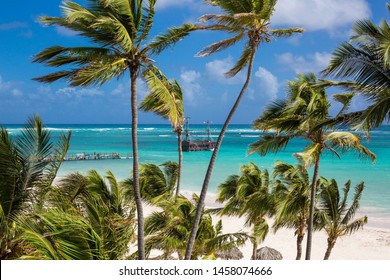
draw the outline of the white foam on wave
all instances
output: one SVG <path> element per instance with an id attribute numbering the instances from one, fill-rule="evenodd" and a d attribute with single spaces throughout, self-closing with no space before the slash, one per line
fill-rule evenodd
<path id="1" fill-rule="evenodd" d="M 162 135 L 159 135 L 159 137 L 169 137 L 171 135 L 167 135 L 166 134 Z"/>

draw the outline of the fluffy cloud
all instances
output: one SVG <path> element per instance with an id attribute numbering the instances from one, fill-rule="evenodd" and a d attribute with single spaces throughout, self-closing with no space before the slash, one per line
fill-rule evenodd
<path id="1" fill-rule="evenodd" d="M 193 70 L 186 70 L 188 71 L 183 71 L 180 76 L 180 83 L 183 90 L 184 98 L 185 103 L 189 105 L 195 105 L 197 102 L 197 98 L 204 95 L 203 94 L 203 93 L 200 83 L 198 82 L 201 76 L 202 75 L 198 72 Z"/>
<path id="2" fill-rule="evenodd" d="M 274 14 L 271 19 L 274 24 L 281 25 L 286 25 L 302 27 L 309 31 L 320 30 L 327 30 L 331 32 L 336 32 L 338 28 L 347 26 L 359 19 L 369 17 L 371 13 L 369 6 L 366 0 L 294 0 L 279 0 L 276 5 Z"/>
<path id="3" fill-rule="evenodd" d="M 277 77 L 275 76 L 270 72 L 264 68 L 263 67 L 259 67 L 257 71 L 256 71 L 254 75 L 257 79 L 256 78 L 257 82 L 256 86 L 259 88 L 261 95 L 265 95 L 269 97 L 269 99 L 275 99 L 277 96 L 278 91 L 279 87 L 279 83 Z"/>
<path id="4" fill-rule="evenodd" d="M 277 61 L 279 64 L 283 65 L 287 68 L 296 72 L 303 73 L 312 72 L 317 73 L 321 71 L 326 68 L 328 64 L 331 57 L 331 53 L 321 52 L 317 52 L 313 54 L 309 54 L 305 56 L 299 55 L 294 55 L 288 52 L 289 53 L 285 53 L 278 55 L 276 55 Z"/>
<path id="5" fill-rule="evenodd" d="M 79 97 L 86 96 L 92 96 L 103 95 L 104 92 L 96 88 L 81 88 L 69 87 L 65 87 L 67 88 L 62 88 L 57 90 L 56 94 L 61 95 L 63 95 L 67 97 L 72 98 L 75 96 L 81 96 Z"/>
<path id="6" fill-rule="evenodd" d="M 236 76 L 231 78 L 227 78 L 225 77 L 225 73 L 229 71 L 234 65 L 234 61 L 233 60 L 230 56 L 226 58 L 221 60 L 217 59 L 207 63 L 206 66 L 206 72 L 209 78 L 223 84 L 230 84 L 230 85 L 242 83 L 245 79 L 245 74 L 241 72 L 236 75 Z"/>

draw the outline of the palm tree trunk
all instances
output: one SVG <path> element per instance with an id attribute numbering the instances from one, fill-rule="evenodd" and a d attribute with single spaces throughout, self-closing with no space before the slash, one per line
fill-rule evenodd
<path id="1" fill-rule="evenodd" d="M 324 258 L 324 260 L 328 260 L 330 256 L 332 250 L 336 242 L 336 240 L 329 238 L 328 239 L 328 245 Z"/>
<path id="2" fill-rule="evenodd" d="M 257 249 L 258 245 L 256 241 L 253 242 L 252 253 L 251 260 L 256 260 L 257 258 Z"/>
<path id="3" fill-rule="evenodd" d="M 133 160 L 133 179 L 134 197 L 136 205 L 137 213 L 138 235 L 137 234 L 138 242 L 138 256 L 140 260 L 145 260 L 145 251 L 144 230 L 144 226 L 143 207 L 140 193 L 139 180 L 139 173 L 138 150 L 138 137 L 137 133 L 138 123 L 137 88 L 137 83 L 136 85 L 138 67 L 130 67 L 131 91 L 131 103 L 132 125 L 132 138 Z"/>
<path id="4" fill-rule="evenodd" d="M 312 240 L 313 224 L 314 212 L 315 204 L 315 200 L 317 189 L 317 182 L 319 171 L 320 158 L 318 157 L 316 160 L 315 164 L 313 177 L 311 189 L 310 200 L 310 208 L 309 212 L 308 229 L 307 240 L 306 251 L 306 255 L 305 259 L 310 261 L 311 255 Z"/>
<path id="5" fill-rule="evenodd" d="M 248 67 L 246 80 L 236 100 L 227 117 L 219 135 L 217 142 L 210 160 L 201 191 L 197 207 L 192 229 L 186 250 L 185 259 L 190 260 L 197 233 L 204 204 L 208 188 L 209 183 L 214 166 L 223 138 L 233 116 L 239 105 L 241 100 L 243 97 L 246 90 L 249 85 L 251 78 L 253 63 L 256 51 L 256 47 L 253 47 Z"/>
<path id="6" fill-rule="evenodd" d="M 180 185 L 181 181 L 182 163 L 182 132 L 180 129 L 177 133 L 178 135 L 178 156 L 179 160 L 178 173 L 177 181 L 176 194 L 176 198 L 180 193 Z"/>
<path id="7" fill-rule="evenodd" d="M 297 237 L 297 251 L 296 260 L 300 260 L 302 255 L 302 243 L 304 238 L 304 234 L 302 235 L 303 234 L 298 234 Z"/>

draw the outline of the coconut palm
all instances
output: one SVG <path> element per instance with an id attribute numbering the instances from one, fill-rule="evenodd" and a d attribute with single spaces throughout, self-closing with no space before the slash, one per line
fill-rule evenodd
<path id="1" fill-rule="evenodd" d="M 270 18 L 274 10 L 277 0 L 234 1 L 228 0 L 204 0 L 209 4 L 221 8 L 224 14 L 207 14 L 201 17 L 199 21 L 211 23 L 204 29 L 229 32 L 233 36 L 208 46 L 198 53 L 198 56 L 208 56 L 243 41 L 245 42 L 244 49 L 240 58 L 233 67 L 226 74 L 227 77 L 233 77 L 247 66 L 247 71 L 246 80 L 241 90 L 222 127 L 209 163 L 201 191 L 199 204 L 197 208 L 197 214 L 195 218 L 191 235 L 186 254 L 186 259 L 190 259 L 193 246 L 197 232 L 200 219 L 201 210 L 204 205 L 206 195 L 213 168 L 224 136 L 232 118 L 239 105 L 250 82 L 255 55 L 260 44 L 270 42 L 273 38 L 288 37 L 295 33 L 302 33 L 303 29 L 299 28 L 279 29 L 274 29 L 270 28 Z"/>
<path id="2" fill-rule="evenodd" d="M 182 166 L 182 137 L 184 117 L 183 95 L 181 87 L 176 80 L 170 82 L 157 68 L 150 68 L 145 75 L 145 78 L 149 88 L 150 92 L 141 103 L 140 109 L 146 111 L 152 111 L 164 118 L 169 119 L 175 133 L 177 133 L 178 139 L 178 174 L 176 190 L 176 197 L 180 192 L 180 182 Z"/>
<path id="3" fill-rule="evenodd" d="M 269 226 L 265 218 L 268 215 L 273 215 L 274 213 L 275 202 L 272 195 L 268 171 L 266 170 L 262 171 L 253 163 L 241 166 L 241 174 L 229 176 L 229 177 L 225 182 L 218 186 L 217 201 L 221 203 L 226 202 L 226 203 L 219 213 L 222 215 L 246 216 L 245 224 L 252 227 L 251 240 L 253 244 L 252 259 L 256 259 L 256 254 L 258 245 L 263 242 L 269 231 Z"/>
<path id="4" fill-rule="evenodd" d="M 45 207 L 37 210 L 30 214 L 20 215 L 16 221 L 16 225 L 21 232 L 20 243 L 24 246 L 24 251 L 20 258 L 25 259 L 115 259 L 123 259 L 128 251 L 128 245 L 134 239 L 135 221 L 135 212 L 134 201 L 125 195 L 127 190 L 119 184 L 112 172 L 108 171 L 104 178 L 93 169 L 85 176 L 78 173 L 73 173 L 66 176 L 60 181 L 59 186 L 53 187 L 48 194 L 49 200 Z"/>
<path id="5" fill-rule="evenodd" d="M 297 251 L 296 260 L 300 260 L 302 255 L 302 243 L 306 232 L 310 206 L 310 182 L 308 173 L 305 167 L 301 164 L 297 164 L 296 167 L 285 162 L 277 161 L 274 166 L 273 176 L 278 180 L 275 194 L 277 199 L 275 221 L 273 227 L 275 231 L 283 227 L 291 228 L 295 229 L 295 234 L 297 237 Z"/>
<path id="6" fill-rule="evenodd" d="M 322 72 L 326 75 L 341 79 L 341 82 L 330 82 L 329 85 L 335 85 L 342 86 L 350 90 L 362 93 L 369 103 L 367 108 L 352 115 L 342 116 L 349 122 L 358 122 L 358 126 L 367 129 L 381 125 L 385 121 L 390 121 L 390 28 L 386 20 L 382 20 L 380 24 L 376 26 L 372 21 L 368 20 L 360 20 L 355 23 L 353 29 L 353 34 L 350 38 L 350 42 L 344 42 L 334 51 L 328 67 Z M 390 4 L 387 3 L 387 8 L 390 13 Z"/>
<path id="7" fill-rule="evenodd" d="M 24 129 L 13 137 L 10 136 L 5 128 L 0 128 L 0 235 L 1 245 L 0 258 L 4 259 L 12 256 L 18 245 L 15 241 L 15 239 L 19 233 L 13 225 L 14 218 L 26 212 L 30 213 L 36 208 L 41 208 L 47 199 L 46 195 L 49 190 L 68 149 L 71 135 L 69 131 L 67 135 L 62 134 L 55 145 L 51 140 L 51 135 L 49 130 L 45 129 L 39 116 L 36 116 L 29 119 Z"/>
<path id="8" fill-rule="evenodd" d="M 153 203 L 157 202 L 159 199 L 163 199 L 172 197 L 177 182 L 178 176 L 178 163 L 171 161 L 167 161 L 160 165 L 151 164 L 151 163 L 142 164 L 140 168 L 140 187 L 141 197 L 144 202 Z M 131 186 L 133 182 L 132 178 L 129 178 L 120 183 L 124 186 Z M 131 191 L 126 194 L 131 197 L 135 195 Z"/>
<path id="9" fill-rule="evenodd" d="M 184 254 L 187 244 L 189 235 L 191 230 L 193 217 L 195 213 L 196 204 L 199 198 L 194 194 L 192 201 L 180 195 L 175 198 L 172 197 L 168 199 L 160 200 L 156 205 L 162 210 L 153 212 L 146 220 L 146 225 L 145 229 L 148 235 L 146 241 L 147 247 L 149 252 L 153 249 L 158 249 L 163 251 L 162 259 L 170 258 L 172 254 L 176 253 L 179 259 L 183 259 Z M 220 221 L 214 226 L 212 222 L 212 217 L 205 209 L 202 213 L 202 217 L 198 234 L 194 248 L 193 259 L 203 258 L 210 259 L 215 258 L 215 254 L 228 251 L 235 247 L 243 244 L 248 236 L 244 233 L 222 234 L 222 222 Z"/>
<path id="10" fill-rule="evenodd" d="M 320 158 L 324 151 L 328 151 L 340 158 L 340 153 L 353 149 L 361 156 L 370 158 L 374 161 L 376 157 L 369 149 L 362 145 L 360 137 L 352 132 L 337 131 L 337 126 L 333 123 L 334 118 L 329 115 L 330 104 L 327 98 L 325 87 L 315 85 L 317 81 L 314 73 L 304 75 L 299 74 L 297 80 L 288 82 L 288 97 L 284 100 L 278 100 L 267 107 L 263 113 L 254 123 L 254 128 L 264 130 L 265 132 L 274 131 L 261 136 L 258 142 L 251 144 L 250 153 L 258 152 L 261 156 L 271 152 L 277 152 L 285 148 L 292 138 L 302 138 L 309 142 L 304 151 L 294 154 L 303 163 L 306 169 L 314 165 L 314 170 L 311 184 L 310 207 L 310 212 L 308 224 L 308 229 L 306 253 L 306 259 L 310 259 L 313 224 L 313 218 L 320 162 Z"/>
<path id="11" fill-rule="evenodd" d="M 320 191 L 319 198 L 319 214 L 318 216 L 320 225 L 324 228 L 328 236 L 327 242 L 329 243 L 323 260 L 328 260 L 338 238 L 342 236 L 349 235 L 363 227 L 363 225 L 367 223 L 367 216 L 365 216 L 352 220 L 360 206 L 360 201 L 364 186 L 364 181 L 355 186 L 355 192 L 349 207 L 347 201 L 351 183 L 350 179 L 347 181 L 343 190 L 343 194 L 342 197 L 337 183 L 333 178 L 330 182 L 324 178 L 321 178 L 319 186 Z"/>
<path id="12" fill-rule="evenodd" d="M 112 79 L 121 77 L 128 71 L 130 75 L 130 83 L 132 122 L 133 175 L 134 183 L 134 194 L 137 207 L 138 223 L 138 235 L 139 259 L 144 259 L 144 226 L 143 211 L 139 187 L 138 160 L 138 143 L 137 128 L 138 124 L 137 101 L 137 79 L 142 73 L 142 69 L 149 67 L 152 62 L 150 55 L 158 53 L 187 35 L 189 31 L 193 29 L 193 25 L 187 24 L 179 28 L 173 28 L 163 36 L 159 36 L 148 43 L 149 34 L 153 24 L 155 0 L 88 0 L 86 8 L 74 2 L 68 1 L 63 2 L 61 9 L 63 13 L 63 17 L 42 17 L 40 21 L 50 26 L 58 26 L 67 28 L 92 41 L 91 45 L 80 47 L 73 47 L 53 46 L 42 51 L 34 57 L 34 62 L 43 63 L 52 67 L 60 67 L 69 66 L 70 70 L 62 70 L 34 79 L 41 82 L 51 83 L 60 79 L 64 79 L 72 86 L 86 86 L 101 85 Z"/>

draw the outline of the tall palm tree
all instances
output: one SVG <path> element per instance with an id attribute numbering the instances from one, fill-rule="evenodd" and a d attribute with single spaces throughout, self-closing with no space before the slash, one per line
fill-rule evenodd
<path id="1" fill-rule="evenodd" d="M 355 150 L 361 156 L 365 156 L 370 158 L 374 161 L 376 157 L 369 149 L 362 145 L 360 137 L 350 132 L 343 132 L 337 131 L 337 126 L 333 123 L 334 118 L 330 117 L 329 112 L 330 104 L 327 98 L 325 87 L 315 85 L 317 81 L 313 73 L 305 75 L 299 74 L 297 80 L 288 82 L 288 97 L 284 100 L 279 100 L 268 106 L 260 117 L 254 122 L 254 128 L 264 130 L 265 132 L 274 131 L 261 136 L 260 140 L 255 143 L 251 144 L 250 153 L 258 152 L 261 156 L 271 152 L 277 152 L 285 148 L 292 138 L 301 138 L 310 142 L 303 152 L 293 154 L 303 163 L 306 169 L 314 165 L 314 169 L 311 186 L 310 205 L 310 212 L 308 224 L 308 229 L 306 253 L 306 259 L 310 259 L 313 224 L 313 218 L 315 203 L 315 197 L 320 164 L 320 158 L 324 151 L 328 151 L 340 158 L 340 152 L 344 152 L 351 149 Z"/>
<path id="2" fill-rule="evenodd" d="M 199 198 L 194 194 L 192 201 L 180 195 L 178 197 L 161 200 L 155 205 L 161 208 L 161 211 L 154 211 L 146 220 L 146 225 L 145 229 L 148 235 L 146 241 L 148 252 L 152 249 L 158 249 L 163 251 L 162 259 L 170 258 L 173 253 L 177 254 L 179 259 L 183 259 L 189 236 L 191 230 L 193 217 L 195 213 L 196 204 Z M 215 253 L 227 251 L 236 246 L 243 245 L 248 236 L 244 233 L 222 233 L 222 223 L 220 220 L 214 227 L 211 215 L 203 209 L 200 227 L 194 248 L 193 259 L 204 258 L 215 258 Z"/>
<path id="3" fill-rule="evenodd" d="M 322 73 L 326 75 L 341 79 L 341 82 L 330 82 L 329 85 L 343 86 L 349 90 L 362 93 L 369 103 L 367 108 L 352 115 L 343 116 L 347 121 L 351 122 L 358 123 L 358 126 L 368 130 L 372 127 L 377 127 L 385 121 L 390 121 L 390 27 L 386 20 L 382 20 L 380 24 L 376 26 L 371 20 L 359 20 L 354 24 L 353 31 L 349 42 L 344 42 L 334 51 L 328 67 Z M 387 2 L 387 8 L 390 13 L 390 4 Z"/>
<path id="4" fill-rule="evenodd" d="M 360 229 L 363 225 L 367 223 L 367 216 L 365 216 L 352 220 L 360 206 L 360 201 L 364 186 L 364 181 L 355 186 L 355 192 L 349 207 L 347 201 L 351 183 L 350 179 L 347 181 L 343 190 L 343 194 L 341 198 L 339 187 L 337 183 L 333 178 L 330 182 L 324 178 L 321 178 L 319 187 L 320 191 L 318 209 L 319 207 L 319 223 L 325 230 L 328 236 L 327 242 L 329 243 L 323 260 L 328 260 L 338 238 L 342 236 L 351 234 Z"/>
<path id="5" fill-rule="evenodd" d="M 176 80 L 170 82 L 157 68 L 150 68 L 145 75 L 145 78 L 149 88 L 150 92 L 140 104 L 140 109 L 144 111 L 152 111 L 170 121 L 174 131 L 178 137 L 178 174 L 176 190 L 176 196 L 178 196 L 180 192 L 180 187 L 182 164 L 182 137 L 184 117 L 183 95 L 181 87 Z"/>
<path id="6" fill-rule="evenodd" d="M 63 13 L 63 17 L 42 17 L 40 21 L 50 26 L 60 26 L 74 31 L 92 41 L 92 45 L 80 47 L 73 47 L 53 46 L 42 51 L 34 57 L 34 62 L 44 63 L 49 66 L 54 67 L 69 66 L 70 70 L 62 70 L 34 79 L 41 82 L 51 83 L 60 79 L 68 81 L 71 86 L 86 86 L 101 85 L 113 78 L 118 78 L 123 76 L 127 70 L 130 75 L 130 91 L 131 95 L 133 167 L 134 193 L 137 207 L 138 223 L 138 245 L 139 259 L 144 259 L 144 224 L 143 211 L 139 188 L 138 159 L 138 143 L 137 128 L 138 124 L 137 101 L 137 79 L 142 73 L 142 69 L 149 67 L 152 62 L 149 56 L 159 53 L 188 34 L 195 26 L 187 24 L 179 28 L 172 28 L 163 36 L 159 36 L 148 43 L 149 34 L 153 24 L 155 0 L 87 0 L 88 7 L 86 8 L 74 2 L 68 1 L 63 2 L 61 9 Z"/>
<path id="7" fill-rule="evenodd" d="M 14 219 L 24 213 L 31 213 L 34 208 L 41 208 L 46 201 L 46 195 L 50 188 L 68 149 L 71 135 L 70 131 L 66 134 L 62 134 L 55 145 L 51 140 L 51 135 L 49 130 L 45 129 L 39 116 L 29 118 L 23 130 L 14 137 L 10 136 L 5 128 L 0 128 L 0 237 L 1 243 L 0 258 L 4 259 L 12 256 L 18 244 L 14 242 L 16 237 L 19 233 L 13 225 Z"/>
<path id="8" fill-rule="evenodd" d="M 274 29 L 270 28 L 270 19 L 274 10 L 277 0 L 257 0 L 253 1 L 246 0 L 242 1 L 222 0 L 204 0 L 209 4 L 221 8 L 224 14 L 207 14 L 201 17 L 199 21 L 206 22 L 210 22 L 210 25 L 200 29 L 205 29 L 228 32 L 229 34 L 233 34 L 233 37 L 217 42 L 205 48 L 197 54 L 200 56 L 208 56 L 212 54 L 225 49 L 241 41 L 245 42 L 243 53 L 232 69 L 226 73 L 226 77 L 233 77 L 247 66 L 247 71 L 246 80 L 241 90 L 222 127 L 214 150 L 209 163 L 201 191 L 199 203 L 186 253 L 186 259 L 190 259 L 192 250 L 197 232 L 200 219 L 201 211 L 203 207 L 209 183 L 216 159 L 225 134 L 233 116 L 239 105 L 250 83 L 255 55 L 260 44 L 270 42 L 272 38 L 288 37 L 295 33 L 302 33 L 303 29 L 299 28 L 281 29 Z"/>
<path id="9" fill-rule="evenodd" d="M 226 202 L 226 203 L 219 213 L 223 215 L 246 216 L 246 220 L 245 224 L 252 227 L 251 240 L 253 244 L 252 259 L 256 259 L 257 248 L 260 243 L 263 242 L 269 231 L 269 227 L 265 218 L 274 214 L 275 202 L 272 195 L 268 171 L 262 171 L 253 163 L 241 166 L 241 174 L 229 176 L 229 177 L 225 182 L 218 186 L 217 201 L 221 203 Z"/>
<path id="10" fill-rule="evenodd" d="M 300 260 L 302 255 L 302 244 L 307 227 L 310 205 L 310 182 L 308 173 L 305 167 L 301 164 L 297 164 L 296 168 L 293 165 L 279 161 L 274 164 L 273 176 L 278 180 L 275 195 L 277 200 L 276 207 L 275 221 L 273 227 L 276 231 L 282 227 L 293 228 L 297 237 L 297 251 L 296 260 Z"/>

